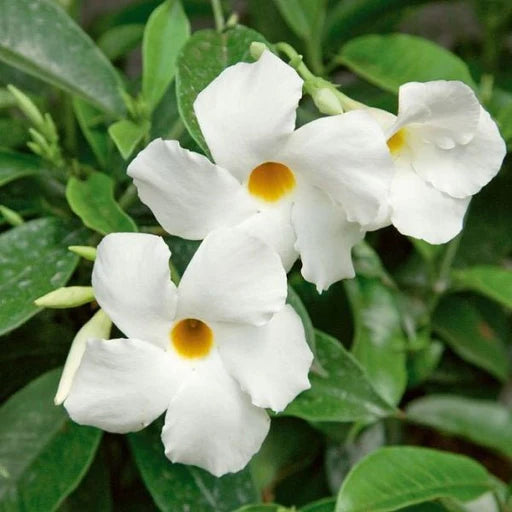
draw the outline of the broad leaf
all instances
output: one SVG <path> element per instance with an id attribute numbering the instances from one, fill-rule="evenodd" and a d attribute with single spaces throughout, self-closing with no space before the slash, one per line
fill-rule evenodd
<path id="1" fill-rule="evenodd" d="M 101 36 L 97 41 L 98 46 L 109 59 L 114 61 L 137 47 L 142 39 L 144 30 L 144 25 L 134 23 L 136 24 L 125 24 L 113 27 L 105 32 Z"/>
<path id="2" fill-rule="evenodd" d="M 287 304 L 290 304 L 300 317 L 304 328 L 306 340 L 311 350 L 316 358 L 316 340 L 315 331 L 311 319 L 307 310 L 300 297 L 290 284 L 288 286 Z"/>
<path id="3" fill-rule="evenodd" d="M 110 136 L 116 145 L 123 159 L 127 160 L 144 137 L 148 132 L 150 127 L 148 122 L 143 122 L 139 124 L 127 119 L 123 119 L 111 125 L 108 130 Z"/>
<path id="4" fill-rule="evenodd" d="M 508 359 L 506 347 L 493 329 L 485 320 L 473 304 L 460 298 L 454 297 L 448 297 L 442 301 L 433 316 L 433 327 L 458 355 L 464 359 L 486 370 L 500 380 L 506 380 L 508 373 Z"/>
<path id="5" fill-rule="evenodd" d="M 231 512 L 244 504 L 257 501 L 255 489 L 248 469 L 235 474 L 231 474 L 218 478 L 197 467 L 171 463 L 164 455 L 164 450 L 160 436 L 161 423 L 157 422 L 138 433 L 129 435 L 129 441 L 137 464 L 147 488 L 160 510 L 164 512 L 184 512 L 188 511 L 201 512 Z"/>
<path id="6" fill-rule="evenodd" d="M 310 374 L 311 388 L 298 396 L 285 410 L 285 414 L 301 417 L 310 421 L 331 421 L 346 422 L 372 419 L 376 417 L 384 417 L 394 413 L 394 408 L 382 399 L 372 386 L 369 378 L 360 365 L 351 354 L 346 351 L 339 341 L 320 331 L 316 331 L 317 355 L 326 375 Z"/>
<path id="7" fill-rule="evenodd" d="M 39 174 L 42 164 L 40 160 L 32 156 L 24 154 L 4 151 L 0 151 L 0 186 L 4 185 L 14 180 L 24 177 Z"/>
<path id="8" fill-rule="evenodd" d="M 184 123 L 191 135 L 203 150 L 208 154 L 208 147 L 201 133 L 193 108 L 193 104 L 198 94 L 226 68 L 238 62 L 244 61 L 248 62 L 252 61 L 249 50 L 250 44 L 254 41 L 266 42 L 263 36 L 253 30 L 243 26 L 237 26 L 223 33 L 212 30 L 204 30 L 195 32 L 185 45 L 178 58 L 176 80 L 178 104 L 180 113 Z"/>
<path id="9" fill-rule="evenodd" d="M 70 421 L 65 410 L 54 406 L 53 397 L 60 375 L 60 368 L 47 373 L 32 382 L 9 399 L 0 410 L 0 499 L 3 510 L 21 510 L 29 512 L 53 511 L 65 497 L 76 487 L 92 461 L 101 437 L 101 431 L 93 428 L 79 426 Z"/>
<path id="10" fill-rule="evenodd" d="M 44 218 L 27 222 L 0 235 L 0 334 L 4 334 L 16 328 L 42 309 L 34 305 L 33 301 L 48 292 L 66 284 L 78 263 L 79 257 L 68 251 L 67 246 L 84 243 L 84 232 L 73 223 L 54 218 Z"/>
<path id="11" fill-rule="evenodd" d="M 325 4 L 325 0 L 274 0 L 287 23 L 298 36 L 307 40 L 318 34 L 320 28 L 324 17 Z"/>
<path id="12" fill-rule="evenodd" d="M 374 452 L 358 463 L 347 476 L 341 488 L 336 505 L 336 512 L 382 512 L 393 511 L 409 505 L 444 497 L 465 501 L 476 498 L 493 487 L 493 483 L 485 468 L 467 457 L 425 448 L 413 447 L 385 447 Z"/>
<path id="13" fill-rule="evenodd" d="M 319 500 L 308 504 L 309 505 L 303 506 L 300 510 L 300 512 L 335 512 L 335 505 L 336 501 L 335 498 L 324 498 L 326 499 Z"/>
<path id="14" fill-rule="evenodd" d="M 276 504 L 257 504 L 253 505 L 247 505 L 240 508 L 235 511 L 236 512 L 292 512 L 289 508 Z"/>
<path id="15" fill-rule="evenodd" d="M 500 303 L 509 308 L 512 308 L 512 270 L 490 265 L 482 265 L 454 271 L 452 277 L 456 285 L 462 288 L 471 290 L 486 296 Z"/>
<path id="16" fill-rule="evenodd" d="M 390 34 L 388 35 L 366 35 L 352 40 L 343 46 L 338 61 L 348 67 L 355 73 L 383 89 L 396 93 L 400 85 L 413 81 L 423 82 L 433 80 L 461 80 L 471 87 L 477 88 L 466 65 L 461 59 L 445 49 L 432 42 L 422 38 L 405 34 Z"/>
<path id="17" fill-rule="evenodd" d="M 81 96 L 105 111 L 120 115 L 126 110 L 120 93 L 121 84 L 114 68 L 89 37 L 67 14 L 56 2 L 49 0 L 0 0 L 0 58 L 9 64 L 63 89 Z"/>
<path id="18" fill-rule="evenodd" d="M 94 172 L 88 176 L 86 180 L 82 181 L 74 177 L 69 180 L 66 190 L 66 196 L 70 206 L 74 213 L 79 216 L 86 226 L 104 235 L 113 232 L 132 232 L 137 231 L 137 227 L 133 220 L 124 212 L 114 198 L 114 182 L 110 177 L 102 173 Z"/>
<path id="19" fill-rule="evenodd" d="M 352 308 L 355 326 L 355 335 L 352 350 L 354 355 L 365 369 L 375 389 L 390 403 L 397 404 L 400 400 L 405 389 L 407 380 L 406 367 L 406 340 L 401 328 L 401 321 L 398 309 L 391 291 L 377 279 L 368 279 L 361 276 L 345 282 L 345 286 Z"/>
<path id="20" fill-rule="evenodd" d="M 190 24 L 179 0 L 166 0 L 152 12 L 145 29 L 142 48 L 143 56 L 142 95 L 148 103 L 151 111 L 159 102 L 173 79 L 176 71 L 176 62 L 178 54 L 190 35 Z"/>
<path id="21" fill-rule="evenodd" d="M 444 345 L 440 342 L 436 340 L 429 340 L 427 346 L 411 353 L 407 361 L 408 385 L 410 387 L 414 387 L 418 385 L 428 378 L 437 367 L 442 357 L 444 349 Z"/>
<path id="22" fill-rule="evenodd" d="M 512 412 L 497 402 L 486 400 L 480 400 L 450 395 L 431 395 L 414 401 L 409 404 L 406 411 L 409 420 L 433 427 L 447 433 L 464 437 L 478 444 L 495 449 L 512 458 Z"/>

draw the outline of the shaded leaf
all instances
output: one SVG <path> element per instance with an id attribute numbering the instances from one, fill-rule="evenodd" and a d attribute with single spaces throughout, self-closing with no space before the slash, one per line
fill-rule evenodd
<path id="1" fill-rule="evenodd" d="M 102 34 L 100 38 L 97 41 L 98 46 L 109 59 L 114 61 L 123 56 L 135 48 L 142 40 L 144 29 L 144 24 L 125 24 L 113 27 Z"/>
<path id="2" fill-rule="evenodd" d="M 28 155 L 20 153 L 9 152 L 0 150 L 0 186 L 4 185 L 12 181 L 26 176 L 37 175 L 40 171 L 42 164 L 38 158 Z"/>
<path id="3" fill-rule="evenodd" d="M 310 39 L 318 32 L 318 26 L 323 19 L 326 2 L 321 0 L 275 0 L 281 14 L 289 25 L 298 36 L 304 39 Z"/>

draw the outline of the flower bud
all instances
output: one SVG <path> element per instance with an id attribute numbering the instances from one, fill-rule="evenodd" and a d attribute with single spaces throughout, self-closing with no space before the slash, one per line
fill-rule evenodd
<path id="1" fill-rule="evenodd" d="M 95 247 L 87 246 L 70 246 L 69 245 L 68 250 L 76 254 L 89 261 L 94 261 L 96 257 L 96 253 L 97 251 Z"/>
<path id="2" fill-rule="evenodd" d="M 8 223 L 12 226 L 17 226 L 22 225 L 24 221 L 22 217 L 16 212 L 2 205 L 0 205 L 0 212 Z"/>
<path id="3" fill-rule="evenodd" d="M 312 98 L 316 106 L 321 113 L 329 115 L 335 115 L 343 113 L 343 109 L 341 104 L 335 93 L 332 88 L 326 87 L 316 88 L 312 93 Z"/>
<path id="4" fill-rule="evenodd" d="M 61 287 L 35 300 L 34 303 L 36 306 L 50 308 L 62 308 L 77 307 L 92 301 L 94 300 L 94 295 L 92 287 L 80 286 L 74 286 L 72 287 Z"/>
<path id="5" fill-rule="evenodd" d="M 18 89 L 12 85 L 8 85 L 7 88 L 14 97 L 16 99 L 17 105 L 30 120 L 35 127 L 41 128 L 44 124 L 44 119 L 41 113 L 37 107 L 28 96 Z"/>
<path id="6" fill-rule="evenodd" d="M 250 53 L 252 57 L 256 60 L 258 60 L 261 56 L 265 50 L 268 50 L 268 48 L 264 43 L 255 41 L 251 43 L 250 48 Z"/>

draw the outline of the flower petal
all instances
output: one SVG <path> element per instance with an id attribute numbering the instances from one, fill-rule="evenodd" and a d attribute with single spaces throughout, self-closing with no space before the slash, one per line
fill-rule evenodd
<path id="1" fill-rule="evenodd" d="M 172 364 L 172 358 L 164 351 L 146 342 L 133 339 L 125 339 L 107 340 L 91 339 L 88 343 L 79 368 L 76 374 L 69 394 L 64 405 L 72 419 L 79 424 L 95 426 L 109 432 L 122 433 L 138 431 L 148 425 L 165 411 L 180 382 L 180 367 Z"/>
<path id="2" fill-rule="evenodd" d="M 456 144 L 465 144 L 472 139 L 476 131 L 480 115 L 480 105 L 474 93 L 470 87 L 459 81 L 448 81 L 440 80 L 423 83 L 413 82 L 402 85 L 399 90 L 399 113 L 394 132 L 404 125 L 415 123 L 421 123 L 413 129 L 420 131 L 424 139 L 442 148 L 447 149 L 453 148 Z"/>
<path id="3" fill-rule="evenodd" d="M 454 197 L 461 198 L 475 194 L 496 175 L 506 154 L 506 147 L 495 123 L 484 109 L 480 107 L 480 119 L 476 133 L 470 142 L 464 145 L 457 145 L 451 149 L 445 150 L 433 144 L 425 143 L 413 147 L 414 155 L 412 163 L 416 172 L 437 189 Z"/>
<path id="4" fill-rule="evenodd" d="M 153 235 L 136 233 L 115 233 L 106 236 L 99 245 L 92 275 L 92 282 L 96 299 L 100 305 L 117 326 L 126 336 L 150 341 L 159 346 L 167 346 L 168 334 L 176 309 L 176 288 L 170 279 L 169 264 L 170 251 L 162 238 Z"/>
<path id="5" fill-rule="evenodd" d="M 358 242 L 364 238 L 364 232 L 359 224 L 347 221 L 345 211 L 338 205 L 325 193 L 314 187 L 305 188 L 297 195 L 296 202 L 292 211 L 292 219 L 297 237 L 296 248 L 300 254 L 302 262 L 302 275 L 308 281 L 315 283 L 319 292 L 328 288 L 331 284 L 344 278 L 352 278 L 355 274 L 351 257 L 351 249 Z"/>
<path id="6" fill-rule="evenodd" d="M 137 155 L 128 168 L 128 173 L 134 180 L 141 201 L 151 209 L 158 221 L 169 233 L 189 239 L 202 239 L 211 231 L 217 228 L 236 224 L 256 210 L 240 183 L 224 169 L 213 164 L 205 157 L 182 148 L 177 141 L 167 141 L 156 139 Z"/>
<path id="7" fill-rule="evenodd" d="M 243 390 L 251 396 L 253 404 L 259 407 L 270 408 L 277 412 L 282 411 L 300 392 L 309 388 L 308 372 L 314 357 L 306 342 L 303 325 L 300 318 L 291 306 L 287 305 L 266 325 L 261 327 L 229 325 L 225 324 L 218 328 L 219 346 L 220 355 L 228 371 L 240 384 Z"/>
<path id="8" fill-rule="evenodd" d="M 251 216 L 238 226 L 249 234 L 262 240 L 275 250 L 281 258 L 282 264 L 287 272 L 298 258 L 298 254 L 294 247 L 296 238 L 291 219 L 291 202 L 276 207 L 263 210 Z"/>
<path id="9" fill-rule="evenodd" d="M 182 386 L 169 405 L 162 434 L 166 455 L 171 461 L 195 465 L 205 469 L 217 477 L 230 472 L 236 472 L 244 468 L 252 457 L 259 449 L 269 430 L 270 420 L 264 409 L 258 408 L 251 404 L 249 396 L 242 392 L 237 382 L 228 374 L 218 356 L 211 360 L 209 364 L 203 366 Z"/>
<path id="10" fill-rule="evenodd" d="M 265 51 L 256 63 L 239 63 L 227 68 L 196 97 L 194 108 L 202 132 L 215 162 L 232 173 L 243 183 L 251 170 L 267 160 L 272 160 L 279 147 L 295 127 L 295 111 L 302 94 L 302 80 L 294 70 L 269 51 Z"/>
<path id="11" fill-rule="evenodd" d="M 311 183 L 330 195 L 343 206 L 349 220 L 365 225 L 374 221 L 378 213 L 382 201 L 388 191 L 394 170 L 392 160 L 381 128 L 371 115 L 362 109 L 344 114 L 318 119 L 305 125 L 292 134 L 287 144 L 282 150 L 279 160 Z"/>
<path id="12" fill-rule="evenodd" d="M 287 293 L 286 274 L 277 253 L 262 241 L 249 235 L 239 228 L 217 230 L 206 237 L 191 260 L 181 280 L 178 290 L 178 318 L 190 317 L 208 321 L 221 321 L 247 323 L 261 325 L 269 321 L 273 314 L 280 310 L 284 305 Z"/>
<path id="13" fill-rule="evenodd" d="M 439 244 L 447 242 L 456 236 L 462 229 L 464 215 L 467 209 L 470 198 L 462 199 L 457 199 L 440 192 L 426 182 L 411 169 L 399 168 L 395 176 L 391 189 L 392 223 L 402 234 L 425 240 L 432 244 Z"/>

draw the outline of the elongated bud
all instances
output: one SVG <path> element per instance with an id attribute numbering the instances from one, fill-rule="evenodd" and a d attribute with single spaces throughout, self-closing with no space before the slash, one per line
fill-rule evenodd
<path id="1" fill-rule="evenodd" d="M 65 363 L 54 401 L 55 405 L 60 405 L 64 402 L 68 395 L 72 385 L 74 377 L 82 359 L 86 346 L 87 340 L 92 339 L 109 339 L 112 323 L 108 316 L 100 309 L 77 333 L 73 341 Z"/>
<path id="2" fill-rule="evenodd" d="M 328 115 L 335 115 L 343 113 L 343 108 L 338 98 L 335 93 L 331 88 L 327 87 L 320 87 L 322 88 L 315 89 L 312 94 L 312 98 L 316 106 L 321 113 Z"/>
<path id="3" fill-rule="evenodd" d="M 24 221 L 22 217 L 16 212 L 2 205 L 0 205 L 0 212 L 8 223 L 13 226 L 17 226 L 22 225 Z"/>
<path id="4" fill-rule="evenodd" d="M 40 307 L 53 308 L 61 309 L 62 308 L 78 307 L 94 300 L 93 288 L 85 286 L 75 286 L 71 287 L 61 287 L 35 300 L 34 304 Z"/>
<path id="5" fill-rule="evenodd" d="M 93 261 L 95 260 L 97 251 L 95 247 L 87 246 L 70 246 L 69 245 L 68 250 L 76 254 L 89 261 Z"/>
<path id="6" fill-rule="evenodd" d="M 9 91 L 15 98 L 18 106 L 34 125 L 39 128 L 44 125 L 44 119 L 41 113 L 37 107 L 28 96 L 18 89 L 12 85 L 8 85 L 7 88 Z"/>
<path id="7" fill-rule="evenodd" d="M 250 48 L 250 53 L 252 57 L 256 60 L 258 60 L 261 56 L 265 50 L 268 50 L 268 48 L 264 43 L 255 41 L 251 43 Z"/>

